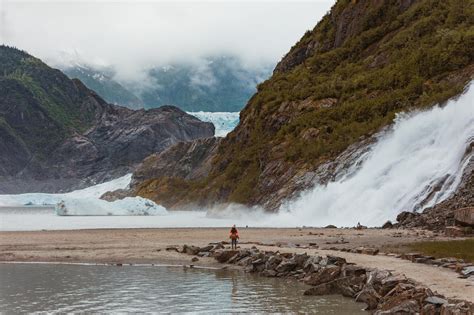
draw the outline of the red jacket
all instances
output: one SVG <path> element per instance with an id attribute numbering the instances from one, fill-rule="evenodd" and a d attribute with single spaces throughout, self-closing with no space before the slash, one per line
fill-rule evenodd
<path id="1" fill-rule="evenodd" d="M 239 239 L 239 234 L 237 229 L 236 228 L 233 234 L 232 230 L 233 229 L 231 229 L 229 237 L 231 239 Z"/>

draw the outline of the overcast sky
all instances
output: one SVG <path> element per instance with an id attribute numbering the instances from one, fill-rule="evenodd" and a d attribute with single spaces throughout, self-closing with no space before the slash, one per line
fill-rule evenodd
<path id="1" fill-rule="evenodd" d="M 163 65 L 184 60 L 195 60 L 207 55 L 237 55 L 247 63 L 252 65 L 278 61 L 289 49 L 308 29 L 312 29 L 333 4 L 334 0 L 292 1 L 242 1 L 238 2 L 224 1 L 106 1 L 48 1 L 0 0 L 0 42 L 21 48 L 53 65 L 69 62 L 76 58 L 91 64 L 108 65 L 116 66 L 122 77 L 132 77 L 151 65 Z"/>

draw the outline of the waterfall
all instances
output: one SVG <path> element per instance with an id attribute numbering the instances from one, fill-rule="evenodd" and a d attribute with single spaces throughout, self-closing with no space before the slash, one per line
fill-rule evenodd
<path id="1" fill-rule="evenodd" d="M 281 207 L 277 221 L 283 220 L 288 224 L 321 226 L 332 224 L 340 226 L 353 226 L 358 223 L 371 226 L 380 225 L 387 220 L 393 220 L 402 211 L 419 211 L 440 202 L 450 196 L 460 183 L 464 168 L 472 157 L 471 146 L 474 141 L 474 83 L 471 84 L 467 91 L 456 99 L 450 100 L 445 106 L 436 106 L 427 111 L 398 114 L 391 128 L 378 138 L 372 146 L 359 167 L 355 168 L 337 180 L 326 185 L 317 185 L 309 191 L 304 192 L 296 199 Z"/>

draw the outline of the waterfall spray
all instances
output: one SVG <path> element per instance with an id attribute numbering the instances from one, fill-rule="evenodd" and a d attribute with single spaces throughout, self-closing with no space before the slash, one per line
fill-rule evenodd
<path id="1" fill-rule="evenodd" d="M 473 155 L 469 148 L 474 141 L 474 86 L 472 82 L 467 91 L 457 99 L 450 100 L 445 106 L 437 106 L 427 111 L 398 115 L 392 127 L 373 144 L 361 166 L 353 170 L 338 180 L 324 186 L 318 185 L 282 207 L 276 221 L 284 220 L 288 224 L 322 226 L 329 224 L 335 224 L 339 226 L 353 226 L 358 222 L 371 226 L 383 224 L 388 219 L 393 220 L 400 211 L 419 211 L 440 202 L 452 194 L 460 183 L 463 170 Z"/>

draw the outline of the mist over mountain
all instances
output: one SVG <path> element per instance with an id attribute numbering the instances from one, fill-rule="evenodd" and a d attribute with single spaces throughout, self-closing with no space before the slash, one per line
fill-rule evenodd
<path id="1" fill-rule="evenodd" d="M 210 57 L 197 64 L 192 63 L 174 64 L 169 66 L 153 68 L 148 72 L 153 84 L 148 87 L 135 86 L 135 93 L 139 95 L 147 108 L 157 107 L 166 104 L 172 104 L 189 111 L 239 111 L 244 107 L 248 100 L 256 91 L 257 84 L 262 82 L 270 76 L 273 65 L 246 68 L 237 57 Z"/>
<path id="2" fill-rule="evenodd" d="M 145 71 L 146 75 L 142 80 L 119 80 L 113 67 L 105 67 L 86 65 L 78 63 L 62 67 L 64 72 L 71 78 L 78 78 L 89 88 L 95 91 L 108 102 L 126 106 L 130 108 L 154 108 L 166 105 L 174 105 L 186 111 L 233 112 L 240 111 L 256 91 L 256 86 L 270 76 L 274 65 L 270 62 L 257 65 L 247 65 L 239 58 L 235 56 L 214 56 L 186 62 L 178 62 L 163 66 L 154 66 Z"/>
<path id="3" fill-rule="evenodd" d="M 63 70 L 68 77 L 72 79 L 79 79 L 90 89 L 96 92 L 109 103 L 125 106 L 132 109 L 144 108 L 142 100 L 114 79 L 114 71 L 110 68 L 95 68 L 87 65 L 75 64 L 74 66 L 66 67 Z"/>

